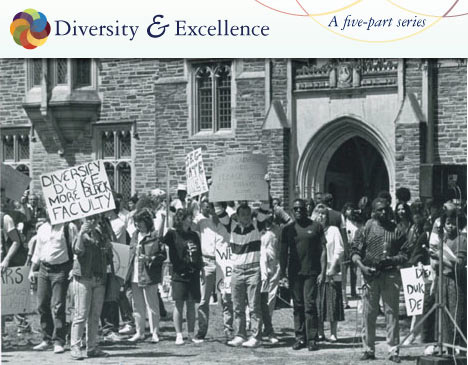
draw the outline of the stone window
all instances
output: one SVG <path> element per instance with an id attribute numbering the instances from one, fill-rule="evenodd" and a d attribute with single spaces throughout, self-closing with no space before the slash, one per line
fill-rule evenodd
<path id="1" fill-rule="evenodd" d="M 74 66 L 73 73 L 74 81 L 73 86 L 76 88 L 84 87 L 92 85 L 91 80 L 91 59 L 77 59 L 73 61 Z"/>
<path id="2" fill-rule="evenodd" d="M 68 82 L 68 63 L 67 59 L 65 59 L 61 58 L 56 60 L 56 75 L 57 83 L 58 85 L 63 84 L 67 84 Z"/>
<path id="3" fill-rule="evenodd" d="M 193 102 L 194 112 L 194 132 L 216 132 L 222 130 L 230 130 L 232 126 L 231 116 L 232 112 L 231 103 L 232 86 L 231 79 L 231 62 L 209 62 L 211 63 L 193 64 L 194 86 L 194 98 Z"/>
<path id="4" fill-rule="evenodd" d="M 41 86 L 42 76 L 42 59 L 31 59 L 30 61 L 29 82 L 30 87 Z"/>
<path id="5" fill-rule="evenodd" d="M 95 64 L 92 59 L 74 59 L 58 58 L 56 59 L 49 59 L 45 62 L 41 59 L 31 59 L 28 63 L 28 81 L 29 89 L 42 86 L 41 85 L 42 78 L 45 71 L 44 67 L 48 68 L 49 75 L 48 80 L 54 86 L 67 86 L 72 89 L 81 88 L 95 87 L 96 82 L 94 82 L 96 72 L 97 72 Z"/>
<path id="6" fill-rule="evenodd" d="M 30 127 L 17 127 L 13 128 L 0 128 L 0 147 L 1 161 L 6 164 L 10 165 L 29 176 L 30 172 L 29 166 L 30 164 Z"/>
<path id="7" fill-rule="evenodd" d="M 126 201 L 132 196 L 132 132 L 130 124 L 115 123 L 113 124 L 95 124 L 94 142 L 97 159 L 103 159 L 110 184 L 113 190 L 122 194 Z"/>

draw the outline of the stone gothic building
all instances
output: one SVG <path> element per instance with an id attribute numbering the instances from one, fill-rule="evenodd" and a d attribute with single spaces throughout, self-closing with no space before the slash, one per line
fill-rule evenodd
<path id="1" fill-rule="evenodd" d="M 401 185 L 410 188 L 412 196 L 447 198 L 453 196 L 451 181 L 456 181 L 466 199 L 467 111 L 467 62 L 460 59 L 123 59 L 0 59 L 0 109 L 1 161 L 11 165 L 32 177 L 32 191 L 40 191 L 39 176 L 43 173 L 98 159 L 104 159 L 111 184 L 126 197 L 136 192 L 142 193 L 157 187 L 165 188 L 168 170 L 172 188 L 185 179 L 184 156 L 192 150 L 201 147 L 208 176 L 217 157 L 241 151 L 252 151 L 267 154 L 272 178 L 272 195 L 282 197 L 286 204 L 297 196 L 308 198 L 316 192 L 332 191 L 338 208 L 346 201 L 356 201 L 363 195 L 374 197 L 379 190 L 387 189 L 393 194 Z"/>

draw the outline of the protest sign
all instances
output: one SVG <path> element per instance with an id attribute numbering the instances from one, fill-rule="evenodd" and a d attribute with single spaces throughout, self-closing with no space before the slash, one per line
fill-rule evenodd
<path id="1" fill-rule="evenodd" d="M 116 243 L 112 243 L 113 249 L 113 257 L 114 269 L 115 275 L 125 280 L 129 267 L 128 268 L 129 258 L 129 253 L 130 249 L 127 245 Z"/>
<path id="2" fill-rule="evenodd" d="M 424 302 L 425 284 L 430 279 L 431 273 L 431 269 L 429 265 L 422 267 L 415 267 L 405 268 L 400 270 L 401 274 L 407 314 L 409 316 L 421 315 L 423 312 Z"/>
<path id="3" fill-rule="evenodd" d="M 1 314 L 6 315 L 26 313 L 34 313 L 37 307 L 37 302 L 34 294 L 31 294 L 30 287 L 30 281 L 28 280 L 29 266 L 22 266 L 20 267 L 8 267 L 1 275 L 2 279 L 1 294 Z"/>
<path id="4" fill-rule="evenodd" d="M 115 205 L 112 192 L 105 169 L 103 161 L 99 160 L 86 163 L 78 166 L 41 175 L 40 179 L 45 201 L 52 224 L 62 223 L 104 212 L 115 209 Z"/>
<path id="5" fill-rule="evenodd" d="M 211 202 L 224 201 L 248 200 L 252 201 L 269 199 L 268 192 L 268 185 L 265 180 L 265 176 L 267 172 L 267 159 L 266 155 L 247 153 L 244 153 L 227 156 L 221 160 L 216 161 L 213 171 L 213 182 L 210 188 L 209 197 Z"/>
<path id="6" fill-rule="evenodd" d="M 207 184 L 204 165 L 202 157 L 202 150 L 203 149 L 199 148 L 187 154 L 185 161 L 186 168 L 187 190 L 188 195 L 192 197 L 203 194 L 209 190 Z"/>
<path id="7" fill-rule="evenodd" d="M 224 291 L 231 294 L 231 277 L 232 273 L 231 250 L 228 245 L 229 244 L 225 244 L 216 248 L 215 256 L 216 262 L 216 289 L 218 293 Z"/>
<path id="8" fill-rule="evenodd" d="M 15 200 L 20 200 L 24 192 L 30 184 L 31 178 L 20 172 L 16 170 L 12 167 L 8 165 L 2 163 L 0 164 L 1 168 L 1 180 L 0 184 L 2 189 L 5 189 L 5 196 L 10 199 Z"/>

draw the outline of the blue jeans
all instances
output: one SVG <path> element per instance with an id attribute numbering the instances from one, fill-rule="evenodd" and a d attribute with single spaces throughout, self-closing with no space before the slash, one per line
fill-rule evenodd
<path id="1" fill-rule="evenodd" d="M 88 278 L 75 276 L 72 283 L 74 295 L 75 311 L 71 331 L 71 348 L 80 348 L 82 336 L 86 325 L 86 344 L 87 352 L 93 351 L 96 347 L 98 329 L 100 316 L 104 300 L 105 293 L 106 277 L 96 277 Z"/>
<path id="2" fill-rule="evenodd" d="M 204 257 L 203 259 L 205 265 L 202 270 L 203 270 L 203 274 L 201 277 L 201 300 L 198 309 L 198 336 L 204 338 L 206 335 L 208 330 L 209 316 L 209 305 L 211 296 L 215 288 L 216 282 L 216 265 L 215 260 Z"/>
<path id="3" fill-rule="evenodd" d="M 231 282 L 232 297 L 234 314 L 235 331 L 235 335 L 243 338 L 247 338 L 246 325 L 246 319 L 245 308 L 247 302 L 249 307 L 251 324 L 252 337 L 261 340 L 262 332 L 262 318 L 260 300 L 261 283 L 260 268 L 258 263 L 253 264 L 237 265 L 233 267 Z"/>
<path id="4" fill-rule="evenodd" d="M 47 265 L 41 264 L 39 270 L 37 291 L 38 309 L 43 337 L 43 341 L 52 341 L 63 346 L 65 344 L 66 330 L 65 324 L 66 322 L 66 297 L 69 284 L 68 276 L 71 269 L 71 264 L 66 263 L 59 265 Z"/>

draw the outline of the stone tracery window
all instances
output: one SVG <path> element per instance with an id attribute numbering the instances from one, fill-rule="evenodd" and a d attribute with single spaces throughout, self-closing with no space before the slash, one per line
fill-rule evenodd
<path id="1" fill-rule="evenodd" d="M 117 123 L 109 126 L 101 125 L 96 125 L 95 142 L 97 158 L 103 159 L 110 184 L 113 190 L 122 194 L 125 201 L 132 196 L 132 143 L 131 126 L 126 124 L 122 125 Z"/>
<path id="2" fill-rule="evenodd" d="M 195 87 L 194 109 L 195 129 L 195 133 L 205 131 L 216 132 L 220 130 L 228 130 L 232 128 L 231 117 L 232 112 L 231 105 L 231 63 L 219 63 L 207 63 L 194 65 Z"/>

